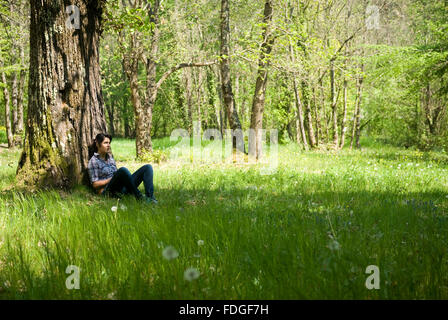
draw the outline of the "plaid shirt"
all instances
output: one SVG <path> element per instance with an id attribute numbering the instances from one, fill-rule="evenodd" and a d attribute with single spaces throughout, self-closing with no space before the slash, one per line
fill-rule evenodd
<path id="1" fill-rule="evenodd" d="M 91 183 L 101 180 L 105 180 L 111 178 L 117 170 L 116 163 L 111 154 L 109 154 L 106 161 L 100 158 L 98 153 L 94 153 L 88 164 L 88 171 L 90 178 Z"/>

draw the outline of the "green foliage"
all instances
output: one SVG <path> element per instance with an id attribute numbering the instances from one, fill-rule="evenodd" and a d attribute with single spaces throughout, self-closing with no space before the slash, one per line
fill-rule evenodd
<path id="1" fill-rule="evenodd" d="M 6 128 L 2 126 L 0 126 L 0 143 L 7 143 Z"/>
<path id="2" fill-rule="evenodd" d="M 159 164 L 166 161 L 168 159 L 169 155 L 170 154 L 166 151 L 162 150 L 154 150 L 151 152 L 145 150 L 145 151 L 142 152 L 142 156 L 138 159 L 141 162 L 151 163 L 155 163 Z"/>

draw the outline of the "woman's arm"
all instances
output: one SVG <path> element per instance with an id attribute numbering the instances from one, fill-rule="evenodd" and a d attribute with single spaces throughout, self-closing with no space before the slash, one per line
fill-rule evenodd
<path id="1" fill-rule="evenodd" d="M 99 192 L 100 193 L 104 188 L 111 180 L 113 178 L 108 178 L 110 179 L 100 180 L 96 181 L 92 183 L 93 188 Z"/>

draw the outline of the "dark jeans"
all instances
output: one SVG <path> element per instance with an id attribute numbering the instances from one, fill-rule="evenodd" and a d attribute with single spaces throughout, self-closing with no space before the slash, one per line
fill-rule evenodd
<path id="1" fill-rule="evenodd" d="M 103 195 L 117 196 L 121 195 L 130 194 L 134 195 L 138 199 L 142 198 L 142 194 L 138 189 L 138 187 L 143 181 L 145 190 L 145 195 L 150 198 L 153 198 L 154 191 L 153 180 L 153 170 L 152 166 L 148 164 L 143 166 L 131 175 L 130 171 L 127 168 L 123 167 L 117 170 L 113 176 L 111 180 L 106 186 L 102 194 Z"/>

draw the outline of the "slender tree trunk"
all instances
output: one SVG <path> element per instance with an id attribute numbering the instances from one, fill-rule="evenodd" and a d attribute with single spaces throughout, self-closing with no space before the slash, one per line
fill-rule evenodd
<path id="1" fill-rule="evenodd" d="M 344 101 L 343 112 L 343 116 L 341 124 L 341 133 L 340 148 L 341 150 L 344 146 L 345 142 L 345 138 L 347 127 L 346 128 L 347 112 L 347 79 L 344 79 L 344 85 L 343 83 L 344 89 L 343 87 L 344 93 Z"/>
<path id="2" fill-rule="evenodd" d="M 192 82 L 190 74 L 191 74 L 191 70 L 185 70 L 184 75 L 185 73 L 185 96 L 187 109 L 188 127 L 188 131 L 191 136 L 192 131 L 193 121 L 193 112 L 192 91 L 192 87 L 191 82 Z"/>
<path id="3" fill-rule="evenodd" d="M 320 108 L 318 106 L 316 96 L 315 88 L 313 86 L 313 100 L 315 117 L 316 135 L 316 146 L 318 146 L 320 142 L 321 134 L 322 129 L 321 129 L 320 110 L 319 112 Z"/>
<path id="4" fill-rule="evenodd" d="M 358 101 L 358 105 L 356 117 L 356 129 L 355 134 L 356 144 L 356 148 L 359 149 L 360 147 L 361 124 L 361 120 L 360 118 L 361 114 L 362 100 L 363 78 L 363 76 L 362 75 L 359 81 L 360 81 L 360 89 Z"/>
<path id="5" fill-rule="evenodd" d="M 251 124 L 250 128 L 252 129 L 249 139 L 249 153 L 259 159 L 262 155 L 262 125 L 264 109 L 266 86 L 267 86 L 268 70 L 267 71 L 269 57 L 271 52 L 274 40 L 272 33 L 272 26 L 271 26 L 273 14 L 272 0 L 266 0 L 265 2 L 263 24 L 263 42 L 261 46 L 256 83 L 253 101 L 252 105 Z"/>
<path id="6" fill-rule="evenodd" d="M 338 149 L 338 143 L 339 139 L 338 134 L 338 127 L 337 106 L 337 101 L 335 85 L 335 78 L 334 61 L 330 61 L 330 74 L 331 96 L 331 106 L 332 110 L 333 130 L 333 144 L 334 148 Z"/>
<path id="7" fill-rule="evenodd" d="M 305 130 L 303 114 L 303 107 L 298 90 L 296 78 L 293 78 L 293 83 L 295 99 L 296 106 L 297 124 L 297 128 L 298 132 L 297 137 L 297 142 L 302 141 L 303 145 L 306 150 L 308 149 L 308 145 Z"/>
<path id="8" fill-rule="evenodd" d="M 313 148 L 316 146 L 316 142 L 315 137 L 312 120 L 311 105 L 311 100 L 310 95 L 309 88 L 308 84 L 304 81 L 302 81 L 302 93 L 305 109 L 305 128 L 307 129 L 310 147 Z"/>
<path id="9" fill-rule="evenodd" d="M 16 133 L 20 137 L 20 141 L 21 143 L 24 126 L 24 122 L 23 120 L 24 116 L 24 112 L 23 99 L 25 92 L 24 92 L 26 76 L 25 62 L 24 51 L 24 45 L 21 45 L 20 49 L 21 65 L 20 78 L 18 92 L 18 96 L 17 111 L 18 115 L 17 128 Z"/>
<path id="10" fill-rule="evenodd" d="M 360 120 L 361 109 L 362 99 L 363 79 L 363 75 L 360 75 L 360 76 L 357 82 L 357 101 L 355 104 L 354 116 L 353 121 L 352 136 L 350 146 L 351 149 L 353 147 L 353 143 L 355 142 L 355 146 L 356 148 L 360 148 L 359 140 L 360 136 L 360 127 L 361 129 Z M 362 65 L 361 70 L 362 73 L 364 68 L 364 67 Z"/>
<path id="11" fill-rule="evenodd" d="M 196 95 L 196 99 L 197 113 L 198 117 L 197 118 L 199 123 L 201 123 L 201 128 L 203 124 L 202 111 L 201 105 L 202 101 L 201 97 L 202 81 L 201 73 L 193 70 L 193 81 L 195 89 Z"/>
<path id="12" fill-rule="evenodd" d="M 8 148 L 10 148 L 14 146 L 12 129 L 11 126 L 11 122 L 10 101 L 10 96 L 7 83 L 6 77 L 4 72 L 2 72 L 2 81 L 4 86 L 3 90 L 5 105 L 5 122 L 6 132 L 8 144 Z"/>
<path id="13" fill-rule="evenodd" d="M 355 103 L 355 107 L 353 117 L 353 122 L 351 135 L 350 148 L 351 150 L 353 147 L 353 143 L 355 139 L 356 127 L 357 127 L 358 115 L 358 103 L 356 99 Z M 357 100 L 359 97 L 360 91 L 359 82 L 357 85 L 358 96 L 357 94 Z"/>
<path id="14" fill-rule="evenodd" d="M 96 134 L 106 130 L 99 64 L 99 44 L 101 25 L 101 19 L 104 2 L 100 0 L 73 0 L 72 4 L 80 10 L 80 28 L 67 27 L 66 21 L 65 0 L 41 0 L 31 2 L 29 100 L 24 148 L 18 166 L 17 182 L 30 186 L 67 187 L 83 182 L 88 183 L 87 167 L 88 161 L 88 148 Z"/>
<path id="15" fill-rule="evenodd" d="M 14 136 L 17 133 L 18 125 L 18 74 L 17 72 L 13 72 L 12 77 L 11 87 L 12 105 L 12 130 Z"/>
<path id="16" fill-rule="evenodd" d="M 326 102 L 324 88 L 322 80 L 321 80 L 319 84 L 320 84 L 320 88 L 321 104 L 321 110 L 323 117 L 323 122 L 325 126 L 325 138 L 327 144 L 329 141 L 329 121 L 328 116 L 326 110 L 326 105 L 325 100 Z"/>
<path id="17" fill-rule="evenodd" d="M 232 85 L 230 71 L 230 21 L 229 0 L 221 0 L 221 61 L 220 65 L 221 75 L 221 82 L 224 105 L 229 123 L 230 129 L 235 130 L 242 130 L 241 124 L 236 109 L 234 95 L 232 89 Z M 232 141 L 233 148 L 245 153 L 245 149 L 244 142 L 237 144 L 237 138 L 234 134 Z M 242 135 L 239 139 L 243 139 Z"/>
<path id="18" fill-rule="evenodd" d="M 144 134 L 136 138 L 141 141 L 143 147 L 146 151 L 151 152 L 153 151 L 152 145 L 151 132 L 153 113 L 153 111 L 157 96 L 158 92 L 157 82 L 156 80 L 157 66 L 156 57 L 158 56 L 160 32 L 159 28 L 155 28 L 152 39 L 151 52 L 150 56 L 146 60 L 146 88 L 145 111 L 145 120 L 146 122 L 143 127 L 143 129 L 139 132 Z M 158 14 L 154 16 L 154 23 L 158 24 Z"/>

